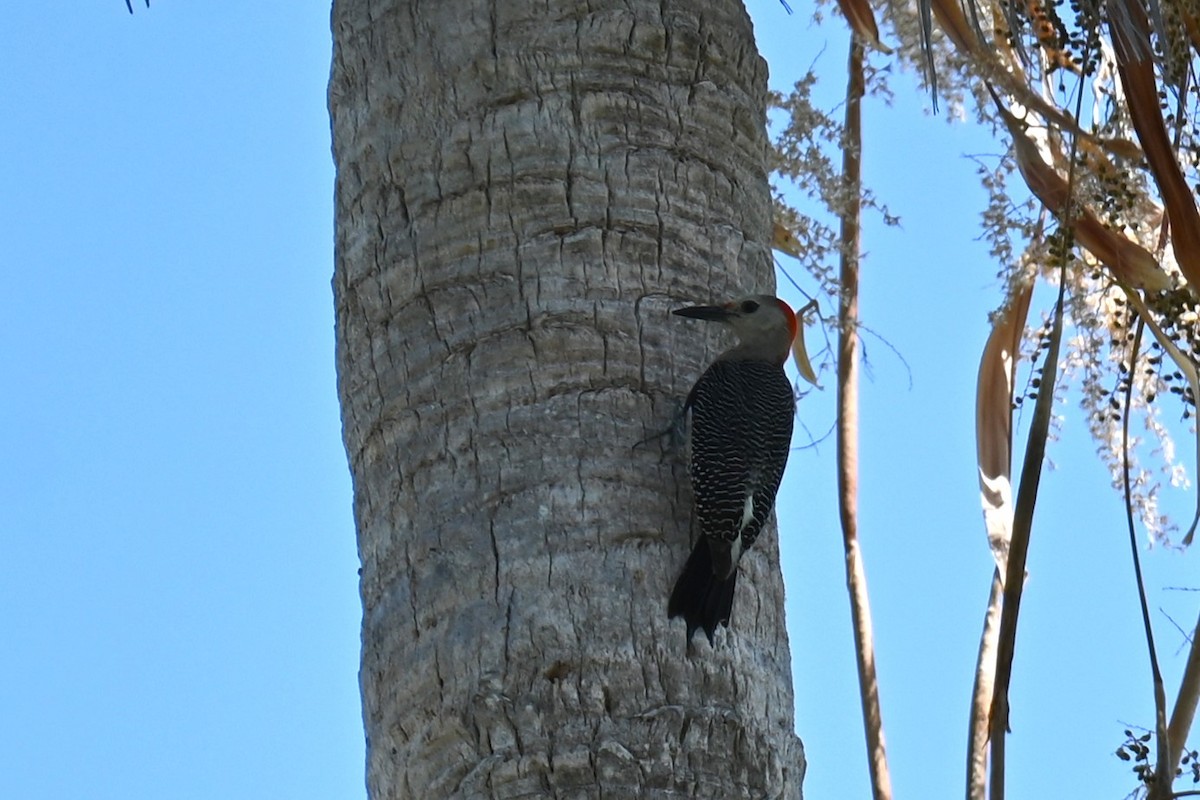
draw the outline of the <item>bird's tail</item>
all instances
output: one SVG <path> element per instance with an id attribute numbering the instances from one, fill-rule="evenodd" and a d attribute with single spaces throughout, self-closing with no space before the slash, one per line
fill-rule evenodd
<path id="1" fill-rule="evenodd" d="M 697 628 L 703 628 L 711 644 L 718 624 L 729 625 L 737 576 L 736 566 L 727 579 L 721 579 L 713 574 L 712 557 L 708 541 L 701 536 L 693 549 L 669 599 L 668 608 L 669 618 L 683 616 L 687 624 L 687 639 L 689 643 Z"/>

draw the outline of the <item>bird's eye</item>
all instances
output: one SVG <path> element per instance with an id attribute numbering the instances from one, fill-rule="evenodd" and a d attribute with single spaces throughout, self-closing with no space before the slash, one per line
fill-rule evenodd
<path id="1" fill-rule="evenodd" d="M 752 300 L 746 300 L 741 303 L 741 311 L 744 313 L 751 313 L 755 311 L 759 308 L 759 304 Z"/>

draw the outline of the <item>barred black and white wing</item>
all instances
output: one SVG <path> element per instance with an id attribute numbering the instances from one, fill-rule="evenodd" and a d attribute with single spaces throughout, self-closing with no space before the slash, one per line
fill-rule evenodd
<path id="1" fill-rule="evenodd" d="M 675 588 L 668 606 L 669 615 L 686 617 L 690 635 L 698 627 L 703 627 L 711 640 L 717 624 L 728 624 L 740 556 L 754 543 L 771 512 L 788 457 L 796 402 L 792 388 L 780 364 L 755 360 L 719 360 L 710 366 L 693 388 L 686 403 L 691 412 L 691 477 L 701 538 Z"/>

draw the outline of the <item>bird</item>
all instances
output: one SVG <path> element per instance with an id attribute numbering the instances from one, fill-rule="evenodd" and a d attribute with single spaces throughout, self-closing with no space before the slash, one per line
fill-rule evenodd
<path id="1" fill-rule="evenodd" d="M 787 303 L 771 295 L 753 294 L 718 305 L 691 306 L 674 310 L 675 315 L 720 323 L 731 329 L 739 341 L 719 355 L 695 383 L 687 397 L 682 413 L 691 415 L 689 471 L 694 495 L 694 511 L 701 533 L 669 597 L 668 618 L 684 617 L 688 644 L 701 628 L 712 645 L 718 625 L 729 626 L 740 558 L 756 541 L 771 512 L 788 458 L 795 411 L 795 393 L 783 367 L 797 337 L 798 319 Z"/>

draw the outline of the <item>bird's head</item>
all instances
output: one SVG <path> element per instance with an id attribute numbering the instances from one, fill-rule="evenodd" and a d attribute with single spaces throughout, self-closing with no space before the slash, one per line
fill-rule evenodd
<path id="1" fill-rule="evenodd" d="M 738 338 L 739 344 L 722 355 L 722 359 L 734 358 L 767 360 L 781 364 L 786 360 L 798 331 L 796 315 L 787 303 L 771 295 L 750 295 L 716 306 L 693 306 L 674 310 L 674 314 L 687 317 L 719 322 L 730 327 Z"/>

